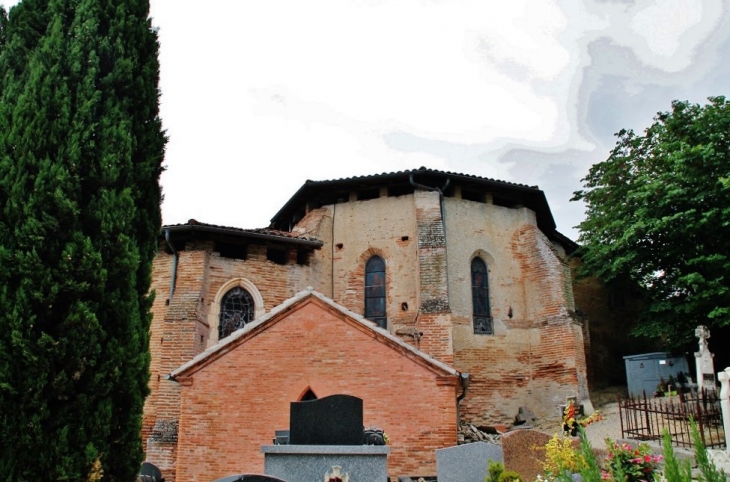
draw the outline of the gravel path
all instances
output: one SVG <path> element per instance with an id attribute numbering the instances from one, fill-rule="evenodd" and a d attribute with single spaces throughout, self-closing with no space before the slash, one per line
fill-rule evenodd
<path id="1" fill-rule="evenodd" d="M 603 419 L 592 424 L 586 427 L 586 435 L 594 448 L 605 448 L 605 439 L 610 438 L 614 440 L 620 439 L 622 434 L 621 430 L 618 403 L 614 402 L 602 406 L 598 409 Z"/>

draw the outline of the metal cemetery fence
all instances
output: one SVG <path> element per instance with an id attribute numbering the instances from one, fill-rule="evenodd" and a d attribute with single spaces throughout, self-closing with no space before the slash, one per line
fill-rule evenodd
<path id="1" fill-rule="evenodd" d="M 703 443 L 709 448 L 725 447 L 725 441 L 721 408 L 718 393 L 714 390 L 703 390 L 699 392 L 682 394 L 678 396 L 659 398 L 633 397 L 619 400 L 619 408 L 622 434 L 623 438 L 643 440 L 657 440 L 661 439 L 664 429 L 668 429 L 674 445 L 681 447 L 693 447 L 690 432 L 690 417 L 696 421 Z"/>

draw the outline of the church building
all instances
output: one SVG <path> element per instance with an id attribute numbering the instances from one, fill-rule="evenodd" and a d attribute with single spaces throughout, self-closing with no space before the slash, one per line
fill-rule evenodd
<path id="1" fill-rule="evenodd" d="M 521 406 L 527 406 L 540 418 L 554 413 L 567 396 L 588 399 L 586 358 L 587 334 L 576 314 L 568 255 L 576 245 L 558 232 L 544 193 L 536 187 L 463 174 L 423 169 L 323 181 L 307 181 L 272 218 L 269 228 L 245 229 L 195 222 L 163 227 L 153 273 L 155 297 L 150 337 L 151 391 L 145 406 L 143 437 L 147 459 L 160 467 L 167 481 L 207 481 L 237 473 L 263 473 L 264 464 L 260 446 L 271 444 L 276 430 L 288 428 L 289 403 L 336 394 L 349 394 L 363 399 L 365 425 L 383 428 L 392 442 L 387 468 L 391 476 L 436 474 L 435 449 L 456 445 L 459 422 L 486 425 L 511 423 Z"/>

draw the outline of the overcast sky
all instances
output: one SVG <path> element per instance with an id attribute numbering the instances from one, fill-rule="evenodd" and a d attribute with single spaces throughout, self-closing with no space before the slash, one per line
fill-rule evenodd
<path id="1" fill-rule="evenodd" d="M 575 240 L 584 207 L 569 200 L 592 164 L 606 158 L 621 127 L 643 131 L 658 111 L 668 110 L 674 98 L 703 104 L 708 96 L 730 94 L 730 0 L 306 0 L 151 0 L 151 16 L 161 38 L 161 116 L 169 137 L 163 177 L 165 225 L 190 220 L 247 228 L 263 227 L 304 182 L 427 167 L 534 185 L 546 191 L 559 230 Z"/>

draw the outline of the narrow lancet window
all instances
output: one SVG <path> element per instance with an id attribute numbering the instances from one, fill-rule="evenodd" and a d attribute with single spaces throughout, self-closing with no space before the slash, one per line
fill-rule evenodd
<path id="1" fill-rule="evenodd" d="M 473 325 L 475 334 L 493 334 L 493 325 L 490 306 L 489 295 L 488 272 L 486 263 L 481 258 L 473 258 L 471 265 L 472 294 L 473 304 Z"/>
<path id="2" fill-rule="evenodd" d="M 367 262 L 365 268 L 365 305 L 364 316 L 373 321 L 383 328 L 387 328 L 386 307 L 386 283 L 385 262 L 380 256 L 373 256 Z"/>

